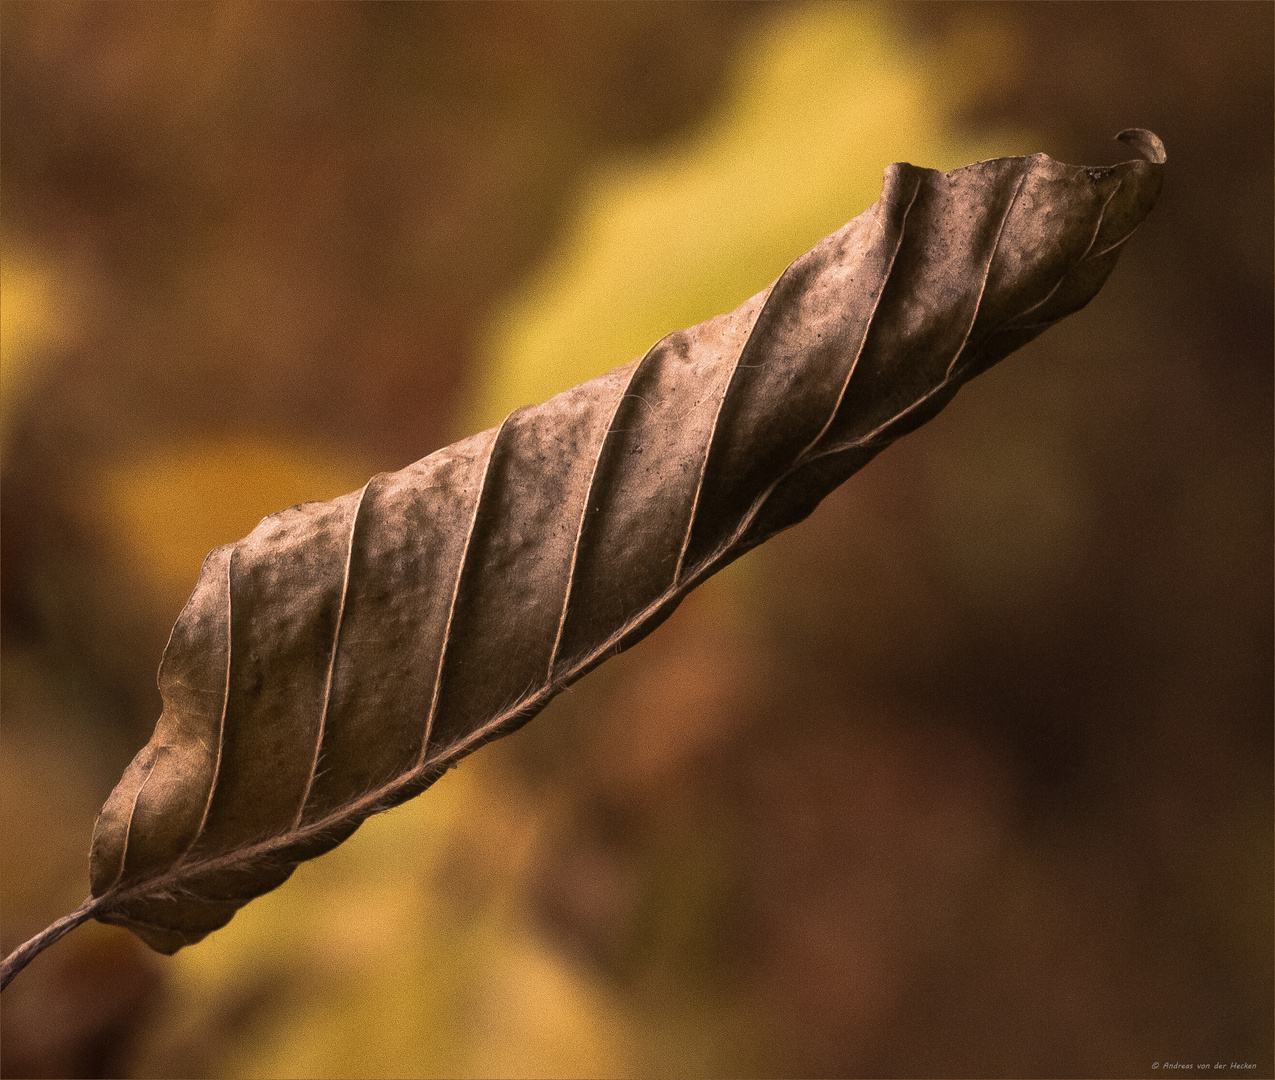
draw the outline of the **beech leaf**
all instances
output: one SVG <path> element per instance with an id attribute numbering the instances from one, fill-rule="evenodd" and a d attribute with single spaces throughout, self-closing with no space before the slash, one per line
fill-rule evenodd
<path id="1" fill-rule="evenodd" d="M 468 752 L 521 726 L 573 681 L 653 630 L 694 586 L 768 537 L 806 518 L 822 498 L 894 440 L 933 417 L 967 381 L 1093 298 L 1159 193 L 1166 155 L 1155 134 L 1132 128 L 1119 136 L 1145 158 L 1101 169 L 1067 166 L 1045 155 L 989 160 L 947 173 L 894 163 L 877 203 L 792 263 L 775 282 L 733 311 L 663 338 L 646 355 L 552 398 L 333 501 L 295 506 L 265 518 L 245 539 L 211 552 L 165 650 L 158 678 L 164 706 L 153 736 L 128 767 L 97 819 L 91 846 L 91 898 L 4 961 L 5 982 L 43 947 L 88 917 L 127 927 L 160 952 L 171 953 L 227 923 L 240 906 L 283 883 L 298 864 L 340 844 L 369 816 L 419 794 Z"/>

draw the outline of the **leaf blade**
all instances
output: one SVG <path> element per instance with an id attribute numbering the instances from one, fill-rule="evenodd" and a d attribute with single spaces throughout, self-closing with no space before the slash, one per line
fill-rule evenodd
<path id="1" fill-rule="evenodd" d="M 1037 156 L 986 161 L 949 174 L 894 164 L 879 202 L 796 261 L 777 281 L 732 312 L 664 338 L 639 360 L 599 377 L 330 503 L 306 504 L 266 518 L 245 540 L 212 554 L 172 637 L 161 674 L 165 714 L 98 818 L 91 867 L 96 917 L 129 926 L 160 951 L 173 951 L 225 923 L 243 902 L 283 882 L 298 863 L 336 845 L 372 814 L 419 793 L 468 751 L 524 723 L 560 689 L 657 626 L 695 585 L 768 536 L 803 519 L 825 495 L 890 442 L 935 414 L 967 380 L 1094 296 L 1158 193 L 1163 162 L 1134 162 L 1090 171 Z M 1158 139 L 1133 139 L 1154 153 Z"/>

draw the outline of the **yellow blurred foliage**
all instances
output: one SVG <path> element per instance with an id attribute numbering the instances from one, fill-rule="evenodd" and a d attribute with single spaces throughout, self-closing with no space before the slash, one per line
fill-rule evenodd
<path id="1" fill-rule="evenodd" d="M 218 1075 L 339 1077 L 416 1076 L 610 1076 L 631 1074 L 631 1033 L 619 1004 L 596 978 L 571 964 L 539 935 L 518 903 L 519 872 L 532 853 L 541 819 L 505 778 L 476 761 L 436 784 L 425 797 L 366 823 L 355 837 L 322 859 L 301 866 L 288 886 L 255 901 L 204 943 L 178 953 L 172 963 L 172 1015 L 159 1018 L 145 1054 L 144 1073 L 160 1075 L 181 1057 L 184 1040 L 205 1040 L 218 1029 L 220 1014 L 250 1002 L 256 1017 L 213 1063 Z"/>
<path id="2" fill-rule="evenodd" d="M 371 468 L 335 447 L 303 445 L 248 436 L 229 436 L 150 448 L 131 458 L 107 466 L 91 481 L 92 506 L 105 534 L 141 572 L 139 577 L 151 584 L 158 600 L 169 602 L 192 591 L 203 560 L 214 547 L 241 539 L 266 515 L 303 501 L 327 500 L 360 487 L 371 476 Z"/>
<path id="3" fill-rule="evenodd" d="M 659 151 L 616 160 L 596 169 L 579 196 L 575 219 L 558 248 L 490 320 L 483 339 L 484 377 L 468 419 L 472 429 L 492 425 L 514 407 L 536 403 L 646 351 L 660 336 L 732 309 L 773 280 L 789 262 L 877 200 L 885 166 L 897 159 L 948 170 L 983 158 L 1036 150 L 1022 133 L 957 134 L 954 119 L 1013 62 L 1013 39 L 991 13 L 975 14 L 925 50 L 905 38 L 889 10 L 861 4 L 820 4 L 787 11 L 769 24 L 738 64 L 725 104 L 695 136 Z"/>
<path id="4" fill-rule="evenodd" d="M 11 421 L 17 403 L 30 384 L 41 353 L 66 332 L 65 316 L 69 306 L 58 303 L 58 293 L 66 285 L 59 281 L 52 265 L 26 246 L 7 237 L 0 258 L 0 437 L 7 444 Z"/>

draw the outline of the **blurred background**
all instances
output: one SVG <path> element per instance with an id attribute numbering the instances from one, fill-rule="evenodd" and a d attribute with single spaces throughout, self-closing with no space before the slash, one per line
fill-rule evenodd
<path id="1" fill-rule="evenodd" d="M 939 168 L 1041 149 L 1072 164 L 1108 164 L 1128 156 L 1112 135 L 1136 124 L 1161 135 L 1170 155 L 1162 198 L 1094 302 L 975 382 L 935 421 L 887 451 L 814 513 L 704 586 L 653 636 L 588 677 L 517 734 L 480 752 L 418 800 L 378 818 L 199 945 L 163 959 L 120 929 L 86 924 L 37 959 L 3 996 L 3 1072 L 8 1077 L 809 1076 L 1152 1076 L 1155 1062 L 1243 1062 L 1272 1075 L 1272 41 L 1271 4 L 125 4 L 4 1 L 1 16 L 3 719 L 0 765 L 0 936 L 5 952 L 81 902 L 95 813 L 159 715 L 155 666 L 204 555 L 284 505 L 334 496 L 643 351 L 664 333 L 732 308 L 876 198 L 891 160 Z"/>

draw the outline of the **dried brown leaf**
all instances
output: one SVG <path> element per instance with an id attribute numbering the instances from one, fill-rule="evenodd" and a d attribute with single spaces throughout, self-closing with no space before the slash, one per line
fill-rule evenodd
<path id="1" fill-rule="evenodd" d="M 962 384 L 1093 298 L 1159 193 L 1165 152 L 1156 135 L 1135 128 L 1120 135 L 1147 158 L 1100 169 L 1068 166 L 1043 155 L 990 160 L 945 174 L 898 163 L 886 169 L 884 193 L 872 207 L 794 262 L 777 281 L 730 313 L 667 336 L 641 358 L 591 380 L 332 502 L 299 505 L 265 518 L 247 538 L 211 552 L 165 652 L 158 679 L 165 706 L 152 739 L 135 758 L 100 813 L 91 845 L 91 900 L 45 934 L 54 939 L 87 916 L 129 927 L 160 952 L 171 953 L 225 924 L 241 905 L 284 882 L 298 864 L 338 845 L 368 817 L 420 793 L 464 755 L 525 723 L 564 687 L 654 629 L 693 587 L 752 547 L 806 517 L 823 497 L 895 439 L 935 416 Z M 6 962 L 5 980 L 26 961 L 17 954 Z"/>

